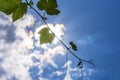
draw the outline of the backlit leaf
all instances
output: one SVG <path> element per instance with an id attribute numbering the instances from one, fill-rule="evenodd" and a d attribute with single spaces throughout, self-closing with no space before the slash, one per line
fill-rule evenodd
<path id="1" fill-rule="evenodd" d="M 58 5 L 56 0 L 39 0 L 37 4 L 37 7 L 41 10 L 45 10 L 48 15 L 56 15 L 60 13 L 61 12 L 57 9 Z"/>
<path id="2" fill-rule="evenodd" d="M 17 8 L 13 14 L 12 18 L 14 22 L 15 21 L 17 21 L 15 20 L 22 18 L 20 17 L 24 17 L 22 16 L 26 13 L 27 9 L 27 4 L 26 3 L 22 3 L 20 4 L 19 4 Z"/>
<path id="3" fill-rule="evenodd" d="M 1 11 L 7 14 L 8 15 L 14 12 L 16 9 L 19 3 L 20 5 L 21 1 L 22 0 L 0 0 L 0 11 Z"/>
<path id="4" fill-rule="evenodd" d="M 39 0 L 37 4 L 37 7 L 41 10 L 46 10 L 47 8 L 47 0 Z"/>
<path id="5" fill-rule="evenodd" d="M 48 0 L 48 7 L 50 8 L 54 8 L 54 9 L 58 7 L 57 1 L 55 0 Z"/>
<path id="6" fill-rule="evenodd" d="M 61 12 L 57 9 L 48 9 L 47 12 L 48 15 L 54 15 L 52 14 L 56 15 L 60 13 Z"/>
<path id="7" fill-rule="evenodd" d="M 52 43 L 52 42 L 54 39 L 55 35 L 53 33 L 49 33 L 49 28 L 44 28 L 38 32 L 40 35 L 40 44 L 48 43 Z"/>

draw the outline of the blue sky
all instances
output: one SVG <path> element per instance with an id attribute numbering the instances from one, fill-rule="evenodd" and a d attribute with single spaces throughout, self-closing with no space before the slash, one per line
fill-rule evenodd
<path id="1" fill-rule="evenodd" d="M 55 31 L 59 30 L 58 34 L 61 39 L 67 44 L 71 41 L 73 41 L 77 44 L 78 48 L 78 52 L 75 54 L 78 54 L 81 58 L 89 60 L 89 59 L 93 59 L 96 66 L 96 69 L 91 72 L 88 71 L 91 69 L 85 69 L 84 74 L 87 74 L 86 75 L 83 80 L 119 80 L 120 78 L 119 74 L 120 72 L 120 62 L 119 64 L 120 56 L 120 30 L 120 1 L 118 0 L 73 0 L 58 0 L 59 8 L 61 12 L 58 16 L 50 17 L 49 16 L 48 22 L 51 23 L 57 24 L 54 30 Z M 39 37 L 37 34 L 37 30 L 40 30 L 42 26 L 43 27 L 40 20 L 37 15 L 31 13 L 33 13 L 31 10 L 28 15 L 24 17 L 25 18 L 14 23 L 11 22 L 11 18 L 7 16 L 2 13 L 0 13 L 0 44 L 1 44 L 0 49 L 0 79 L 5 80 L 27 80 L 25 79 L 32 80 L 62 80 L 60 79 L 64 76 L 65 66 L 65 56 L 66 50 L 61 46 L 57 40 L 52 44 L 50 46 L 49 44 L 40 46 L 38 45 L 38 41 Z M 82 80 L 80 75 L 80 71 L 76 70 L 75 65 L 77 60 L 69 54 L 69 59 L 68 63 L 71 72 L 68 73 L 69 80 Z M 51 28 L 53 29 L 52 24 L 50 24 Z M 26 26 L 28 26 L 29 30 L 26 29 Z M 77 75 L 78 76 L 73 76 L 73 75 Z M 86 73 L 90 73 L 90 75 L 88 74 Z"/>
<path id="2" fill-rule="evenodd" d="M 80 52 L 80 54 L 84 57 L 90 58 L 94 59 L 96 66 L 97 67 L 94 74 L 92 74 L 92 80 L 119 80 L 120 78 L 119 74 L 120 72 L 119 68 L 120 66 L 119 59 L 120 61 L 120 48 L 119 50 L 120 46 L 120 14 L 120 1 L 118 0 L 82 0 L 70 1 L 66 0 L 62 2 L 61 1 L 62 6 L 61 8 L 63 11 L 59 22 L 63 22 L 66 26 L 70 39 L 74 40 L 78 45 Z M 83 45 L 77 42 L 78 41 L 82 39 L 84 40 L 88 38 L 85 37 L 91 37 L 91 42 L 89 39 L 85 41 L 89 44 Z M 63 16 L 64 15 L 66 16 Z"/>

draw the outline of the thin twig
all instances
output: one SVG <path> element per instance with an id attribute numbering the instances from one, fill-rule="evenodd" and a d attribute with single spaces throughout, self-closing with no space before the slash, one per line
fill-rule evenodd
<path id="1" fill-rule="evenodd" d="M 79 60 L 85 62 L 89 63 L 90 64 L 94 67 L 95 67 L 94 63 L 91 63 L 90 61 L 82 59 L 72 52 L 69 48 L 68 46 L 67 48 L 67 45 L 54 33 L 50 28 L 48 24 L 42 15 L 32 6 L 31 6 L 27 0 L 25 0 L 28 6 L 32 9 L 34 10 L 32 11 L 35 11 L 45 24 L 49 29 L 51 32 L 51 34 L 52 32 L 55 36 L 61 43 L 71 54 Z"/>
<path id="2" fill-rule="evenodd" d="M 67 49 L 66 58 L 66 74 L 67 76 L 68 68 L 68 51 Z"/>

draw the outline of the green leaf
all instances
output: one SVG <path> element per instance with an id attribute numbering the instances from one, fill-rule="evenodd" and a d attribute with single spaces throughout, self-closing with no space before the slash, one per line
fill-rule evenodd
<path id="1" fill-rule="evenodd" d="M 26 13 L 27 9 L 27 4 L 26 3 L 23 3 L 19 4 L 17 8 L 13 14 L 12 17 L 13 21 L 17 21 L 15 20 L 22 18 L 20 17 L 24 17 L 22 16 Z"/>
<path id="2" fill-rule="evenodd" d="M 16 9 L 19 3 L 20 5 L 21 1 L 22 0 L 0 0 L 0 11 L 1 11 L 7 14 L 8 15 L 14 12 Z"/>
<path id="3" fill-rule="evenodd" d="M 37 7 L 41 10 L 46 10 L 48 5 L 47 4 L 47 0 L 40 0 L 39 2 L 38 0 Z"/>
<path id="4" fill-rule="evenodd" d="M 3 11 L 3 12 L 7 14 L 5 15 L 10 15 L 12 13 L 16 10 L 17 6 L 16 6 L 12 8 L 7 9 L 9 10 Z"/>
<path id="5" fill-rule="evenodd" d="M 72 42 L 69 43 L 73 50 L 77 51 L 77 46 Z"/>
<path id="6" fill-rule="evenodd" d="M 52 43 L 52 42 L 54 39 L 55 35 L 53 33 L 49 33 L 49 28 L 44 28 L 38 32 L 40 35 L 40 44 L 48 43 Z"/>
<path id="7" fill-rule="evenodd" d="M 45 10 L 46 11 L 48 15 L 56 15 L 60 13 L 61 12 L 57 9 L 58 5 L 56 0 L 39 0 L 37 4 L 37 6 L 39 9 L 40 10 Z"/>
<path id="8" fill-rule="evenodd" d="M 60 13 L 61 12 L 57 9 L 49 9 L 47 10 L 46 10 L 48 15 L 56 15 Z"/>
<path id="9" fill-rule="evenodd" d="M 13 13 L 12 17 L 13 21 L 17 21 L 15 20 L 22 18 L 20 17 L 24 17 L 22 16 L 26 13 L 27 9 L 27 4 L 26 3 L 22 3 L 22 0 L 0 0 L 0 11 L 1 11 L 7 14 L 8 15 L 12 13 Z"/>
<path id="10" fill-rule="evenodd" d="M 48 0 L 48 7 L 51 8 L 57 8 L 58 6 L 57 1 L 55 0 Z"/>
<path id="11" fill-rule="evenodd" d="M 30 5 L 32 5 L 35 3 L 31 0 L 30 0 L 29 4 L 30 2 Z"/>
<path id="12" fill-rule="evenodd" d="M 14 3 L 18 4 L 22 2 L 22 0 L 3 0 L 8 2 L 9 1 L 10 1 Z M 9 4 L 10 4 L 10 3 L 9 2 Z"/>

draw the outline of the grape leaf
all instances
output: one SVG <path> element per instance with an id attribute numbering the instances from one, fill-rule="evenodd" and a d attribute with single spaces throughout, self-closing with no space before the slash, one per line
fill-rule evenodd
<path id="1" fill-rule="evenodd" d="M 52 14 L 56 15 L 60 13 L 61 12 L 57 9 L 48 9 L 47 12 L 48 15 L 54 15 Z"/>
<path id="2" fill-rule="evenodd" d="M 27 4 L 26 3 L 23 3 L 19 4 L 17 8 L 13 14 L 12 17 L 13 21 L 17 21 L 15 20 L 22 18 L 20 17 L 24 17 L 22 16 L 26 13 L 27 9 Z"/>
<path id="3" fill-rule="evenodd" d="M 8 15 L 14 12 L 16 9 L 19 3 L 20 5 L 21 1 L 22 0 L 0 0 L 0 11 L 1 11 Z"/>
<path id="4" fill-rule="evenodd" d="M 58 5 L 56 0 L 39 0 L 37 4 L 38 9 L 43 10 L 45 10 L 46 11 L 48 15 L 56 15 L 60 13 L 61 12 L 57 9 Z"/>
<path id="5" fill-rule="evenodd" d="M 40 35 L 40 44 L 48 43 L 52 43 L 52 42 L 54 39 L 55 35 L 53 33 L 49 33 L 49 28 L 44 28 L 38 32 Z"/>
<path id="6" fill-rule="evenodd" d="M 46 10 L 47 8 L 47 0 L 39 0 L 37 4 L 37 7 L 41 10 Z"/>
<path id="7" fill-rule="evenodd" d="M 48 0 L 48 7 L 51 8 L 57 8 L 58 6 L 57 1 L 55 0 Z"/>
<path id="8" fill-rule="evenodd" d="M 0 0 L 0 11 L 1 11 L 8 15 L 12 13 L 13 13 L 12 17 L 13 21 L 17 21 L 16 20 L 21 18 L 21 16 L 22 18 L 25 13 L 26 13 L 27 9 L 27 4 L 26 3 L 22 3 L 22 0 Z"/>

